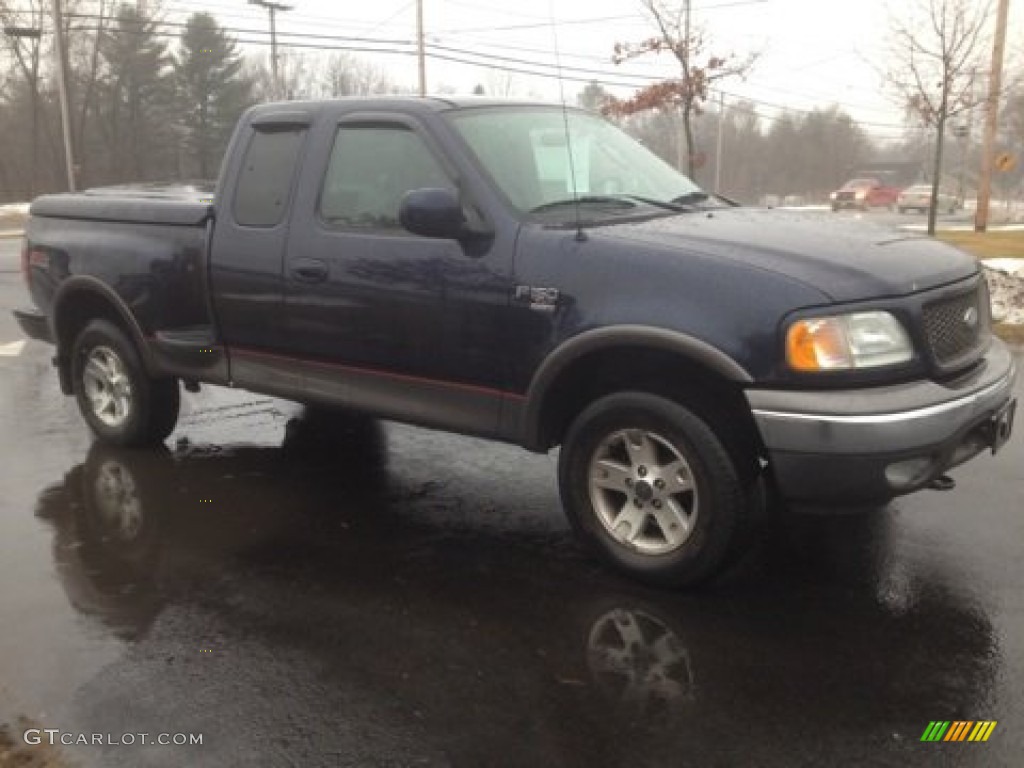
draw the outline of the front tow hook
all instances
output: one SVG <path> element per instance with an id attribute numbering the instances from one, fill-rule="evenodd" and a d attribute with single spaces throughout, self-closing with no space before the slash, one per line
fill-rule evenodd
<path id="1" fill-rule="evenodd" d="M 949 491 L 955 488 L 956 482 L 953 478 L 947 475 L 942 475 L 933 479 L 927 486 L 928 489 L 939 491 Z"/>

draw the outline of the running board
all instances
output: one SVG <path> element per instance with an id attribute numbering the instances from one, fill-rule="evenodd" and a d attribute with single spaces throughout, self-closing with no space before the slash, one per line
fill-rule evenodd
<path id="1" fill-rule="evenodd" d="M 228 383 L 228 362 L 226 350 L 217 338 L 211 326 L 197 326 L 166 331 L 158 331 L 150 338 L 151 350 L 159 372 L 177 376 L 190 380 L 221 384 Z"/>

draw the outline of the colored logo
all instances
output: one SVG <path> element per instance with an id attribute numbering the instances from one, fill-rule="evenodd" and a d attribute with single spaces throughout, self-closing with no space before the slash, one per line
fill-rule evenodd
<path id="1" fill-rule="evenodd" d="M 931 721 L 920 738 L 921 742 L 937 742 L 941 741 L 950 742 L 984 742 L 988 740 L 997 725 L 997 721 Z"/>

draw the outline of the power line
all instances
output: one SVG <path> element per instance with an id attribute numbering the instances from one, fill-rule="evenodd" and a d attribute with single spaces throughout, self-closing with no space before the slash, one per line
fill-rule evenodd
<path id="1" fill-rule="evenodd" d="M 290 32 L 279 32 L 280 37 L 287 38 L 276 43 L 279 47 L 313 50 L 337 50 L 385 55 L 415 55 L 415 41 L 407 39 L 381 38 L 361 36 Z M 424 45 L 432 59 L 553 80 L 559 79 L 558 66 L 549 63 L 429 42 Z M 645 74 L 562 65 L 561 78 L 571 82 L 586 83 L 594 81 L 613 87 L 640 88 L 669 78 Z M 724 95 L 734 100 L 743 101 L 771 109 L 805 115 L 813 113 L 815 109 L 804 109 L 723 91 Z M 267 35 L 266 31 L 259 29 L 223 26 L 224 31 L 237 35 Z M 903 126 L 899 124 L 857 120 L 858 125 L 869 127 L 900 130 Z M 176 29 L 188 26 L 181 22 L 160 21 L 152 22 L 153 26 Z M 237 39 L 239 43 L 247 45 L 268 45 L 264 39 Z M 97 20 L 98 16 L 86 14 L 67 14 L 76 18 Z M 838 107 L 856 107 L 838 102 L 831 102 Z M 324 41 L 316 43 L 306 43 L 301 40 Z M 167 33 L 167 37 L 181 37 Z"/>
<path id="2" fill-rule="evenodd" d="M 468 28 L 456 28 L 438 31 L 442 34 L 449 33 L 491 31 L 508 31 L 543 28 L 549 26 L 553 23 L 549 20 L 522 24 Z M 614 21 L 633 21 L 649 23 L 642 14 L 635 13 L 633 14 L 577 19 L 557 20 L 553 22 L 561 26 L 574 25 L 586 25 Z M 734 7 L 765 4 L 769 0 L 733 0 L 729 2 L 725 2 L 693 9 L 703 12 Z"/>
<path id="3" fill-rule="evenodd" d="M 277 41 L 276 26 L 276 14 L 279 12 L 285 12 L 293 10 L 293 6 L 285 5 L 279 2 L 272 0 L 248 0 L 249 4 L 264 8 L 268 11 L 270 27 L 272 80 L 275 98 L 280 94 L 280 87 L 278 69 Z"/>
<path id="4" fill-rule="evenodd" d="M 393 13 L 380 22 L 369 28 L 366 34 L 371 34 L 393 21 L 406 12 L 412 7 L 416 0 L 410 0 L 401 6 Z"/>
<path id="5" fill-rule="evenodd" d="M 454 28 L 437 30 L 438 34 L 453 34 L 469 32 L 511 31 L 529 29 L 545 28 L 550 26 L 552 22 L 538 22 L 535 23 L 495 26 L 464 28 Z M 556 20 L 556 24 L 562 26 L 590 25 L 590 24 L 629 20 L 640 21 L 641 19 L 636 14 L 566 20 Z"/>
<path id="6" fill-rule="evenodd" d="M 613 73 L 608 70 L 566 66 L 562 68 L 609 81 L 614 78 L 617 87 L 641 87 L 645 84 L 671 79 L 671 75 L 656 75 L 618 70 Z M 407 40 L 379 39 L 362 36 L 281 32 L 286 36 L 306 39 L 343 40 L 385 45 L 405 45 Z M 554 65 L 515 57 L 505 57 L 460 47 L 434 42 L 433 46 L 446 51 L 481 57 L 491 57 L 511 63 L 555 69 Z M 550 50 L 493 43 L 477 39 L 478 43 L 493 48 L 526 53 L 550 54 Z M 823 98 L 821 94 L 804 93 L 772 86 L 758 85 L 763 89 L 814 100 Z M 700 10 L 765 3 L 768 0 L 737 0 L 733 2 L 720 3 L 710 6 L 697 7 Z M 829 100 L 839 106 L 880 113 L 886 110 L 860 104 Z M 564 53 L 564 56 L 582 61 L 607 62 L 603 57 L 581 54 Z M 408 8 L 413 2 L 407 2 L 396 13 L 374 26 L 379 28 Z M 225 27 L 231 31 L 241 33 L 263 34 L 263 30 Z M 898 127 L 894 124 L 875 122 L 876 127 Z M 778 105 L 763 102 L 766 107 L 782 108 Z M 158 22 L 167 25 L 172 25 L 176 22 Z M 435 41 L 442 39 L 435 35 L 431 35 Z M 593 20 L 578 20 L 587 23 Z M 297 13 L 293 18 L 301 18 Z M 326 19 L 328 17 L 309 17 Z M 619 18 L 635 18 L 631 16 Z M 540 26 L 547 26 L 548 22 Z"/>
<path id="7" fill-rule="evenodd" d="M 161 10 L 176 15 L 186 15 L 205 12 L 220 18 L 230 18 L 253 22 L 258 21 L 261 15 L 254 9 L 248 11 L 245 5 L 229 5 L 203 0 L 172 0 L 160 4 Z M 291 12 L 288 17 L 294 21 L 307 22 L 316 27 L 339 27 L 365 29 L 372 29 L 378 23 L 369 23 L 364 20 L 349 19 L 333 16 L 324 16 L 304 14 L 300 12 Z M 90 0 L 95 4 L 101 0 Z"/>

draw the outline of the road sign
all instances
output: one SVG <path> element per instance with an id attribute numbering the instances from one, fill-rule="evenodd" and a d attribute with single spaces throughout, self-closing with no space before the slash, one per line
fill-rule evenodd
<path id="1" fill-rule="evenodd" d="M 1009 152 L 1003 152 L 996 156 L 994 166 L 1000 172 L 1011 172 L 1017 167 L 1017 159 L 1015 155 Z"/>

